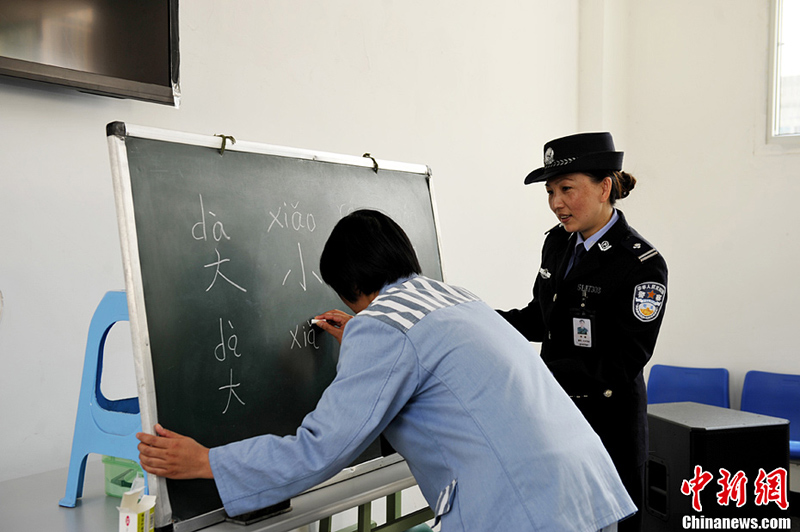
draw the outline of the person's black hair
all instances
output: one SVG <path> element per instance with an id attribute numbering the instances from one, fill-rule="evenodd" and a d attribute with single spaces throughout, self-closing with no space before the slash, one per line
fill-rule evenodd
<path id="1" fill-rule="evenodd" d="M 617 200 L 626 198 L 634 188 L 637 182 L 636 178 L 627 172 L 614 170 L 588 171 L 584 173 L 590 177 L 594 182 L 598 183 L 602 182 L 605 177 L 610 177 L 612 181 L 612 188 L 609 197 L 609 202 L 613 207 Z"/>
<path id="2" fill-rule="evenodd" d="M 340 297 L 350 302 L 356 301 L 361 294 L 372 294 L 398 279 L 421 273 L 421 267 L 409 238 L 399 225 L 383 213 L 373 210 L 362 209 L 354 212 L 341 219 L 334 227 L 324 247 L 320 260 L 320 272 L 323 279 Z"/>

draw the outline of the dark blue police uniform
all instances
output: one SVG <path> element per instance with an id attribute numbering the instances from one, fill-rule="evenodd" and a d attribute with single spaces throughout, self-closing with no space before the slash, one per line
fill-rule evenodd
<path id="1" fill-rule="evenodd" d="M 565 276 L 577 237 L 559 225 L 548 232 L 543 248 L 541 265 L 533 289 L 533 299 L 525 308 L 499 312 L 529 340 L 542 343 L 541 356 L 557 380 L 573 400 L 602 440 L 632 498 L 642 513 L 643 507 L 643 470 L 647 455 L 647 400 L 642 370 L 652 355 L 664 314 L 667 296 L 667 265 L 662 256 L 626 222 L 624 215 L 618 209 L 619 219 Z"/>

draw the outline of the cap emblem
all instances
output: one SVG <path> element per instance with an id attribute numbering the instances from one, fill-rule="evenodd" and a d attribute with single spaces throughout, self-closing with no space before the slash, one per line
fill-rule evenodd
<path id="1" fill-rule="evenodd" d="M 554 160 L 554 152 L 552 148 L 553 147 L 548 147 L 545 153 L 544 158 L 544 165 L 547 166 L 553 164 Z"/>

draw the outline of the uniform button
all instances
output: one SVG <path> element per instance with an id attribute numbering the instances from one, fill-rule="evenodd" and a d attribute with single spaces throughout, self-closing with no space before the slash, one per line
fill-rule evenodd
<path id="1" fill-rule="evenodd" d="M 611 397 L 613 393 L 612 390 L 608 389 L 604 391 L 603 394 L 606 398 L 610 398 Z"/>
<path id="2" fill-rule="evenodd" d="M 550 340 L 552 339 L 551 334 L 548 330 L 548 339 Z"/>
<path id="3" fill-rule="evenodd" d="M 553 299 L 554 303 L 555 302 L 557 298 L 557 294 L 554 294 Z"/>

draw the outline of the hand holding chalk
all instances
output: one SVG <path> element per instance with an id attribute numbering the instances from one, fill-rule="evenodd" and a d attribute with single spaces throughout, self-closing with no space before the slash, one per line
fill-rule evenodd
<path id="1" fill-rule="evenodd" d="M 311 321 L 312 325 L 315 325 L 335 337 L 340 344 L 341 344 L 342 337 L 345 325 L 353 316 L 339 310 L 332 310 L 314 317 Z"/>

